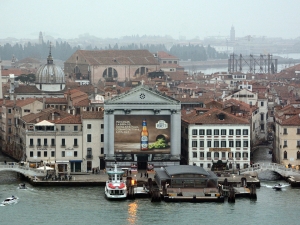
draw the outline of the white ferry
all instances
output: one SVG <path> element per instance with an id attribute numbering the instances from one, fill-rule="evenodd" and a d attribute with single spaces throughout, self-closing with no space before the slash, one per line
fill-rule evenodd
<path id="1" fill-rule="evenodd" d="M 117 169 L 117 165 L 115 162 L 114 169 L 115 170 L 111 170 L 107 171 L 108 177 L 109 178 L 106 182 L 105 191 L 105 197 L 108 199 L 126 199 L 127 197 L 127 190 L 126 181 L 123 181 L 122 179 L 125 171 Z"/>

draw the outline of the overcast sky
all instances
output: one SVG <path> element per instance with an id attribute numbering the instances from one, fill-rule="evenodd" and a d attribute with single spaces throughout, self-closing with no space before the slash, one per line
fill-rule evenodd
<path id="1" fill-rule="evenodd" d="M 295 38 L 300 36 L 299 28 L 300 22 L 300 0 L 0 0 L 1 17 L 1 27 L 0 38 L 14 37 L 19 38 L 37 38 L 40 31 L 56 38 L 76 38 L 80 35 L 86 33 L 101 38 L 119 38 L 123 36 L 140 35 L 170 35 L 177 40 L 180 35 L 190 39 L 198 36 L 201 39 L 208 36 L 229 36 L 231 26 L 235 26 L 236 37 L 242 37 L 247 35 L 272 37 Z"/>

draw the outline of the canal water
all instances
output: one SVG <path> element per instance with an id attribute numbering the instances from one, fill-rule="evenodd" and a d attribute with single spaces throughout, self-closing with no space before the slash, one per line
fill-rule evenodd
<path id="1" fill-rule="evenodd" d="M 261 182 L 262 187 L 257 189 L 257 200 L 251 200 L 244 198 L 236 199 L 235 203 L 187 203 L 151 203 L 149 199 L 142 199 L 119 201 L 107 201 L 104 197 L 104 187 L 33 187 L 28 184 L 30 188 L 26 190 L 20 190 L 17 188 L 20 181 L 15 172 L 0 172 L 0 199 L 1 201 L 7 197 L 14 195 L 19 197 L 19 202 L 14 205 L 0 207 L 0 224 L 7 224 L 108 224 L 129 225 L 138 224 L 142 225 L 163 224 L 178 224 L 182 225 L 189 224 L 287 224 L 298 224 L 298 201 L 300 193 L 300 189 L 287 187 L 280 191 L 273 190 L 271 186 L 278 182 L 285 183 L 283 180 L 271 180 L 278 178 L 271 172 L 263 175 Z M 254 162 L 267 163 L 271 161 L 271 157 L 267 149 L 259 149 L 254 154 Z M 0 156 L 0 161 L 4 161 L 3 156 Z"/>

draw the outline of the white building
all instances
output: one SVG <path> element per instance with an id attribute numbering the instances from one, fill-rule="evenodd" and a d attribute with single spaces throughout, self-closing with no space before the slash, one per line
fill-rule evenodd
<path id="1" fill-rule="evenodd" d="M 89 171 L 93 169 L 93 168 L 97 168 L 101 169 L 105 168 L 104 155 L 104 120 L 102 111 L 86 111 L 81 114 L 82 119 L 83 137 L 83 160 L 84 167 Z"/>
<path id="2" fill-rule="evenodd" d="M 245 168 L 250 165 L 250 123 L 246 120 L 227 113 L 216 108 L 214 109 L 200 111 L 192 110 L 182 111 L 182 148 L 184 151 L 183 157 L 185 157 L 187 164 L 192 165 L 200 166 L 207 170 L 212 170 L 225 169 L 234 169 Z"/>

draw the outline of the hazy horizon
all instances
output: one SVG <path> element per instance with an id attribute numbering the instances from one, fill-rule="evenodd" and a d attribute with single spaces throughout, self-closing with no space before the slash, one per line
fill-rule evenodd
<path id="1" fill-rule="evenodd" d="M 214 0 L 209 1 L 203 0 L 188 0 L 184 1 L 174 0 L 146 0 L 142 1 L 134 0 L 119 1 L 79 0 L 75 1 L 67 0 L 62 1 L 58 0 L 45 1 L 31 0 L 24 1 L 18 0 L 0 1 L 2 20 L 2 31 L 0 35 L 1 39 L 11 37 L 19 39 L 24 38 L 37 38 L 40 31 L 55 38 L 71 39 L 86 34 L 100 38 L 120 38 L 124 36 L 141 35 L 155 35 L 162 36 L 169 35 L 176 39 L 183 37 L 190 39 L 197 37 L 201 39 L 211 36 L 229 37 L 231 26 L 234 26 L 236 37 L 243 37 L 249 35 L 254 36 L 281 37 L 287 39 L 292 39 L 300 36 L 297 27 L 300 21 L 298 10 L 300 2 L 293 0 L 283 1 L 263 0 L 254 0 L 248 1 L 228 0 L 224 1 Z"/>

